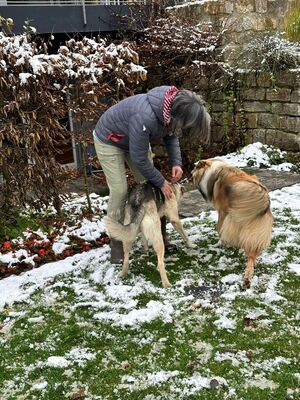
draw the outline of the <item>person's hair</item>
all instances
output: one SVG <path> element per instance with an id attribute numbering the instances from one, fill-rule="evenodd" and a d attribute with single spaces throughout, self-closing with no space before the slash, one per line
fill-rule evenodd
<path id="1" fill-rule="evenodd" d="M 209 143 L 210 139 L 210 126 L 211 118 L 205 107 L 205 102 L 201 96 L 191 91 L 182 89 L 178 91 L 173 101 L 170 112 L 171 120 L 171 128 L 175 135 L 178 136 L 185 132 L 192 136 L 199 136 L 202 142 Z"/>

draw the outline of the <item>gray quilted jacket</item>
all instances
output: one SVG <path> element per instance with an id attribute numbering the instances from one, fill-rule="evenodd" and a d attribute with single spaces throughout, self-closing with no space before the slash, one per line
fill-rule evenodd
<path id="1" fill-rule="evenodd" d="M 168 154 L 171 166 L 182 165 L 181 155 L 178 138 L 174 136 L 170 130 L 166 128 L 163 116 L 163 109 L 164 99 L 169 86 L 161 86 L 155 88 L 144 94 L 140 94 L 129 97 L 121 101 L 117 104 L 109 108 L 100 118 L 95 128 L 95 136 L 103 142 L 123 149 L 129 151 L 130 157 L 144 177 L 153 185 L 160 188 L 163 184 L 164 178 L 148 158 L 149 145 L 155 138 L 163 138 Z"/>

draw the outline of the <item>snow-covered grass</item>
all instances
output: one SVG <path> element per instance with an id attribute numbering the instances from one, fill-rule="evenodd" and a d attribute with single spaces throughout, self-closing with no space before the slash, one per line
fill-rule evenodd
<path id="1" fill-rule="evenodd" d="M 38 220 L 50 219 L 51 222 L 45 232 L 40 228 L 27 228 L 22 235 L 0 244 L 0 272 L 4 274 L 18 273 L 32 267 L 36 267 L 43 263 L 63 258 L 72 255 L 76 252 L 86 251 L 94 247 L 98 247 L 108 242 L 103 221 L 103 217 L 106 210 L 108 197 L 101 197 L 95 194 L 90 195 L 92 206 L 92 215 L 83 216 L 86 209 L 86 196 L 79 196 L 73 193 L 62 207 L 63 219 L 55 217 L 55 209 L 51 208 L 35 214 L 30 210 L 25 210 L 22 217 L 31 224 L 34 217 Z"/>
<path id="2" fill-rule="evenodd" d="M 229 58 L 231 67 L 239 69 L 266 72 L 270 73 L 272 76 L 280 71 L 283 71 L 289 69 L 299 69 L 300 65 L 300 47 L 298 41 L 291 41 L 284 38 L 284 33 L 280 32 L 267 34 L 255 32 L 251 37 L 249 37 L 247 42 L 233 48 Z"/>
<path id="3" fill-rule="evenodd" d="M 154 253 L 147 255 L 142 252 L 139 242 L 135 244 L 128 278 L 121 280 L 116 276 L 121 266 L 110 265 L 108 246 L 77 254 L 16 276 L 11 276 L 0 281 L 0 398 L 7 400 L 24 399 L 147 399 L 239 399 L 252 400 L 300 398 L 299 352 L 300 320 L 299 300 L 300 268 L 300 183 L 270 193 L 274 218 L 273 240 L 270 247 L 260 256 L 251 289 L 241 292 L 240 285 L 246 260 L 242 252 L 220 243 L 215 229 L 216 211 L 203 212 L 196 217 L 183 219 L 184 227 L 197 248 L 189 251 L 182 245 L 179 236 L 168 226 L 171 237 L 180 247 L 179 252 L 166 257 L 166 264 L 172 288 L 162 289 Z M 73 208 L 79 211 L 81 199 L 73 199 Z M 92 202 L 99 205 L 99 198 L 94 194 Z M 92 233 L 83 229 L 84 235 Z M 100 222 L 97 229 L 103 229 Z"/>

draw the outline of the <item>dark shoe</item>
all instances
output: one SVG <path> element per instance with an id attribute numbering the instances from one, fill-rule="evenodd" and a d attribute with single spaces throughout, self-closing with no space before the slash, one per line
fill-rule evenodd
<path id="1" fill-rule="evenodd" d="M 123 246 L 122 242 L 111 238 L 109 243 L 111 251 L 111 263 L 114 264 L 122 264 L 123 262 L 124 257 Z"/>
<path id="2" fill-rule="evenodd" d="M 164 242 L 165 249 L 165 253 L 172 253 L 177 252 L 178 248 L 177 245 L 168 241 L 167 243 Z"/>
<path id="3" fill-rule="evenodd" d="M 174 244 L 170 242 L 169 241 L 167 237 L 166 230 L 166 219 L 167 218 L 163 217 L 161 219 L 161 230 L 164 243 L 165 248 L 165 252 L 168 253 L 176 252 L 178 249 L 178 247 Z"/>

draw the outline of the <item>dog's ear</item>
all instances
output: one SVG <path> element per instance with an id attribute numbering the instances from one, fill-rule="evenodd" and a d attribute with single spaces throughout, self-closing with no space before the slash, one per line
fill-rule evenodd
<path id="1" fill-rule="evenodd" d="M 199 160 L 196 164 L 194 170 L 198 170 L 201 169 L 206 168 L 208 164 L 207 160 Z"/>
<path id="2" fill-rule="evenodd" d="M 192 172 L 192 178 L 194 186 L 199 187 L 201 180 L 206 170 L 209 166 L 210 165 L 210 161 L 208 160 L 200 160 L 195 166 L 194 170 Z"/>

